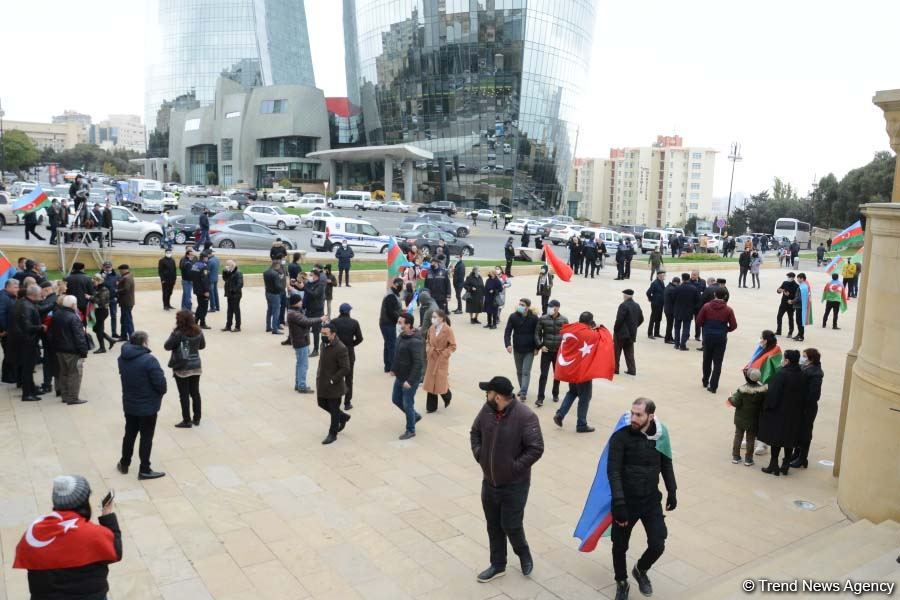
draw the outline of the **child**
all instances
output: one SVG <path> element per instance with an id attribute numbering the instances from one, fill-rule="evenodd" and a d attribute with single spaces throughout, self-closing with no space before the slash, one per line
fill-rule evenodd
<path id="1" fill-rule="evenodd" d="M 767 385 L 759 383 L 760 375 L 759 369 L 749 369 L 745 374 L 747 383 L 739 387 L 728 400 L 728 404 L 735 408 L 735 414 L 734 418 L 735 430 L 732 453 L 732 464 L 739 464 L 741 460 L 740 453 L 743 439 L 746 434 L 746 445 L 744 466 L 753 466 L 754 443 L 758 427 L 760 413 L 767 393 Z"/>

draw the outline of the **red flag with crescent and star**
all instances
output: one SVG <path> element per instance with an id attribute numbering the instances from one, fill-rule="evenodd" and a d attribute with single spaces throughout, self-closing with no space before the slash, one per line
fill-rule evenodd
<path id="1" fill-rule="evenodd" d="M 574 383 L 580 383 L 600 378 L 612 380 L 615 369 L 614 347 L 612 335 L 604 326 L 594 328 L 584 323 L 572 323 L 564 326 L 561 330 L 561 339 L 554 371 L 556 380 Z"/>
<path id="2" fill-rule="evenodd" d="M 39 518 L 29 526 L 16 548 L 14 568 L 33 570 L 45 570 L 75 568 L 98 562 L 115 562 L 119 560 L 114 545 L 114 533 L 106 527 L 90 522 L 76 512 L 62 510 L 52 512 Z"/>

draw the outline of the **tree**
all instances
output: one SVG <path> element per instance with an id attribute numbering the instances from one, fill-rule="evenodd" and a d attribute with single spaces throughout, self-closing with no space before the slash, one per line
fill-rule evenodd
<path id="1" fill-rule="evenodd" d="M 683 228 L 686 234 L 691 235 L 695 235 L 697 227 L 697 216 L 692 216 L 687 219 L 685 223 Z"/>
<path id="2" fill-rule="evenodd" d="M 108 161 L 103 164 L 102 172 L 106 175 L 110 176 L 114 176 L 118 175 L 118 170 L 115 165 Z"/>
<path id="3" fill-rule="evenodd" d="M 13 171 L 20 171 L 31 167 L 37 164 L 41 156 L 40 152 L 32 141 L 24 132 L 15 129 L 4 132 L 1 142 L 3 149 L 3 155 L 4 163 L 1 168 Z"/>
<path id="4" fill-rule="evenodd" d="M 207 184 L 210 185 L 217 185 L 217 173 L 213 171 L 210 171 L 206 173 Z"/>
<path id="5" fill-rule="evenodd" d="M 174 183 L 181 183 L 181 177 L 178 171 L 174 169 L 173 169 L 170 175 L 170 181 Z"/>
<path id="6" fill-rule="evenodd" d="M 286 177 L 284 177 L 278 182 L 280 187 L 284 188 L 288 188 L 292 187 L 292 184 L 290 179 Z"/>

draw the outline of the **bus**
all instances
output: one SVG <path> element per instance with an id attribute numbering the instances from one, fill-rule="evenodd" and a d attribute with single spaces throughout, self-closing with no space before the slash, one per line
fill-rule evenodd
<path id="1" fill-rule="evenodd" d="M 779 242 L 786 238 L 790 242 L 796 241 L 802 247 L 809 249 L 811 248 L 811 224 L 792 218 L 779 218 L 776 222 L 774 228 L 774 236 Z"/>

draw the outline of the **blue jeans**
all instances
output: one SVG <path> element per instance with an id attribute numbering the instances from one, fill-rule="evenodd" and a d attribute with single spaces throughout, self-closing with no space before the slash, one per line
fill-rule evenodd
<path id="1" fill-rule="evenodd" d="M 182 279 L 182 293 L 181 308 L 184 310 L 192 310 L 192 282 Z"/>
<path id="2" fill-rule="evenodd" d="M 592 395 L 592 381 L 588 381 L 581 383 L 570 383 L 568 391 L 562 401 L 561 405 L 556 413 L 559 417 L 564 418 L 570 409 L 576 398 L 578 398 L 577 417 L 577 428 L 587 427 L 587 414 Z"/>
<path id="3" fill-rule="evenodd" d="M 134 332 L 134 325 L 132 317 L 132 307 L 123 306 L 120 307 L 121 313 L 121 335 L 129 339 Z"/>
<path id="4" fill-rule="evenodd" d="M 385 372 L 390 372 L 392 367 L 395 352 L 396 340 L 396 324 L 391 324 L 389 325 L 380 325 L 381 332 L 384 340 L 383 359 Z"/>
<path id="5" fill-rule="evenodd" d="M 209 299 L 210 305 L 209 310 L 214 311 L 220 311 L 219 297 L 217 283 L 218 280 L 210 280 L 210 294 Z"/>
<path id="6" fill-rule="evenodd" d="M 194 245 L 194 249 L 197 250 L 204 244 L 211 241 L 210 238 L 209 229 L 204 229 L 200 231 L 198 239 Z"/>
<path id="7" fill-rule="evenodd" d="M 416 421 L 420 416 L 416 411 L 414 405 L 415 395 L 419 384 L 417 383 L 408 389 L 404 387 L 405 380 L 397 377 L 393 386 L 392 401 L 397 407 L 405 413 L 406 417 L 406 432 L 415 433 L 415 425 Z"/>
<path id="8" fill-rule="evenodd" d="M 674 328 L 674 338 L 676 347 L 684 347 L 690 336 L 691 326 L 693 322 L 693 318 L 685 319 L 680 319 L 676 318 Z"/>
<path id="9" fill-rule="evenodd" d="M 308 388 L 306 381 L 309 361 L 309 345 L 298 348 L 295 348 L 296 359 L 295 378 L 295 389 L 300 389 L 304 390 Z"/>
<path id="10" fill-rule="evenodd" d="M 274 294 L 266 292 L 267 309 L 266 320 L 266 330 L 275 333 L 279 330 L 279 326 L 278 322 L 283 294 Z"/>

